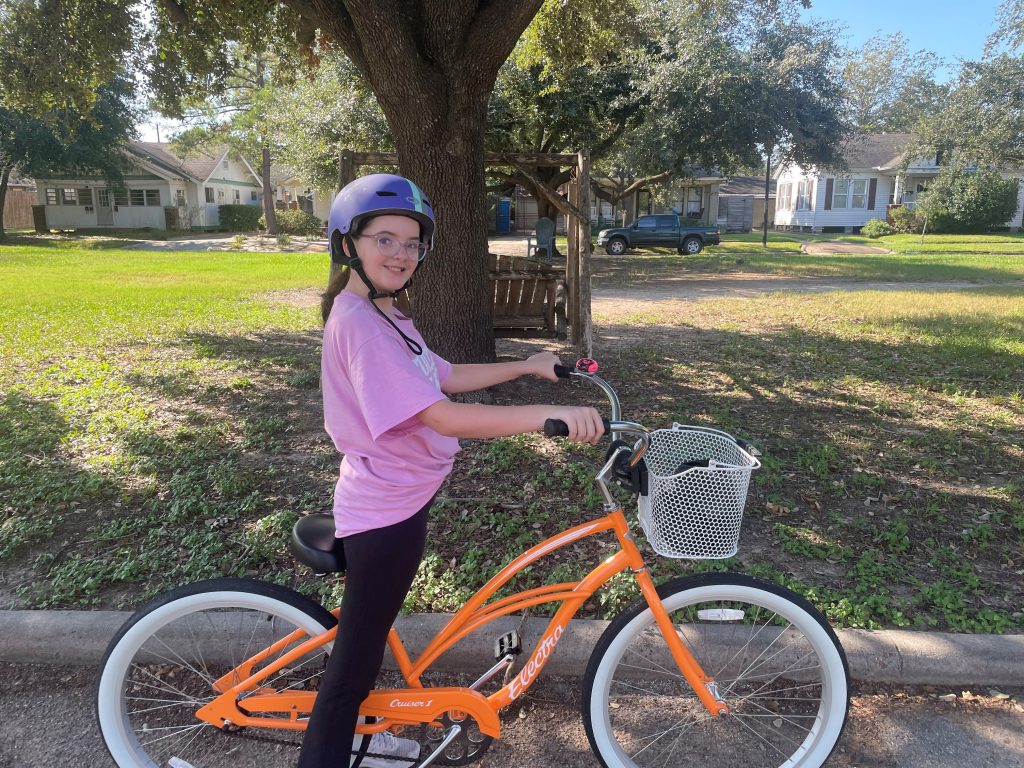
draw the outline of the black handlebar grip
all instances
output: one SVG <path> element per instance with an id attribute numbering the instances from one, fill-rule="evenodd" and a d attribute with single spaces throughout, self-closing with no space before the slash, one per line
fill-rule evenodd
<path id="1" fill-rule="evenodd" d="M 562 378 L 570 378 L 571 374 L 574 370 L 572 367 L 555 364 L 554 367 L 554 371 L 557 377 Z"/>
<path id="2" fill-rule="evenodd" d="M 564 421 L 556 419 L 547 419 L 544 424 L 543 432 L 546 437 L 566 437 L 569 433 L 568 426 Z M 604 428 L 604 434 L 610 433 L 610 423 L 608 419 L 602 417 L 602 421 Z"/>

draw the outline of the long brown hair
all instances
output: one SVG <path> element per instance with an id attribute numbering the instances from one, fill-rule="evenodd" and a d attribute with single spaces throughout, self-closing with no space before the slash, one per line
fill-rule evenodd
<path id="1" fill-rule="evenodd" d="M 333 275 L 330 279 L 326 290 L 321 297 L 321 313 L 324 324 L 326 324 L 336 297 L 343 291 L 349 280 L 351 274 L 351 270 L 348 266 L 339 265 Z"/>

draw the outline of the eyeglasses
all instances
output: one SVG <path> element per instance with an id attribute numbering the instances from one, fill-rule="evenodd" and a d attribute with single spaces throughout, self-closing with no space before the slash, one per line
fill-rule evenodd
<path id="1" fill-rule="evenodd" d="M 388 235 L 379 235 L 365 234 L 358 237 L 374 239 L 381 254 L 386 257 L 392 257 L 397 255 L 402 250 L 407 257 L 414 258 L 418 261 L 422 261 L 429 250 L 429 245 L 418 241 L 406 243 L 401 243 L 393 237 Z"/>

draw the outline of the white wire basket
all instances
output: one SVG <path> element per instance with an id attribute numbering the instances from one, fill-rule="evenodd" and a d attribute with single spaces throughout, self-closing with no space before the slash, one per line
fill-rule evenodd
<path id="1" fill-rule="evenodd" d="M 760 462 L 728 433 L 705 427 L 674 424 L 671 429 L 656 430 L 651 435 L 651 444 L 644 458 L 648 474 L 648 493 L 639 495 L 639 521 L 652 548 L 663 557 L 685 559 L 724 559 L 736 554 L 751 471 L 760 467 Z"/>

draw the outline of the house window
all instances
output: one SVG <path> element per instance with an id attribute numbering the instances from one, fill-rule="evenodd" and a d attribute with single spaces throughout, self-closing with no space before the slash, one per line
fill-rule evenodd
<path id="1" fill-rule="evenodd" d="M 253 203 L 258 201 L 258 193 L 255 191 L 251 191 L 250 194 L 251 195 L 250 199 Z"/>
<path id="2" fill-rule="evenodd" d="M 138 189 L 129 190 L 130 205 L 135 206 L 145 206 L 145 194 L 144 190 Z"/>
<path id="3" fill-rule="evenodd" d="M 850 208 L 866 208 L 867 183 L 866 179 L 852 180 L 850 185 L 851 193 L 850 200 Z"/>
<path id="4" fill-rule="evenodd" d="M 176 206 L 180 207 L 184 207 L 187 205 L 185 191 L 180 189 L 175 191 L 175 202 Z"/>
<path id="5" fill-rule="evenodd" d="M 692 187 L 687 189 L 687 196 L 685 213 L 687 215 L 700 216 L 702 208 L 702 190 L 698 187 Z"/>
<path id="6" fill-rule="evenodd" d="M 226 157 L 223 161 L 222 166 L 223 169 L 228 169 L 229 167 L 229 161 Z"/>
<path id="7" fill-rule="evenodd" d="M 792 188 L 793 186 L 791 182 L 787 182 L 780 185 L 778 191 L 778 201 L 780 210 L 791 210 L 792 196 Z"/>
<path id="8" fill-rule="evenodd" d="M 847 208 L 850 183 L 849 179 L 836 178 L 833 193 L 833 201 L 832 205 L 833 209 L 842 209 Z"/>
<path id="9" fill-rule="evenodd" d="M 104 207 L 110 207 L 110 194 L 109 190 L 104 188 L 105 189 L 97 189 L 97 205 Z"/>
<path id="10" fill-rule="evenodd" d="M 799 181 L 797 188 L 797 193 L 796 206 L 797 210 L 808 210 L 808 185 L 806 181 Z"/>
<path id="11" fill-rule="evenodd" d="M 205 187 L 205 203 L 214 203 L 214 192 L 213 188 Z"/>
<path id="12" fill-rule="evenodd" d="M 58 205 L 57 189 L 55 188 L 46 188 L 46 205 Z"/>
<path id="13" fill-rule="evenodd" d="M 148 206 L 160 206 L 161 203 L 159 190 L 147 189 L 145 192 L 145 204 Z"/>
<path id="14" fill-rule="evenodd" d="M 127 206 L 129 203 L 128 194 L 128 190 L 124 188 L 114 189 L 114 202 L 115 206 Z"/>
<path id="15" fill-rule="evenodd" d="M 233 201 L 235 205 L 240 204 L 241 200 L 240 191 L 236 189 L 233 192 Z"/>
<path id="16" fill-rule="evenodd" d="M 223 189 L 217 189 L 217 200 L 218 204 L 223 204 L 224 199 L 225 197 Z"/>
<path id="17" fill-rule="evenodd" d="M 77 196 L 76 189 L 72 188 L 64 188 L 62 191 L 62 203 L 65 205 L 77 205 Z"/>
<path id="18" fill-rule="evenodd" d="M 89 188 L 83 188 L 78 190 L 78 194 L 79 204 L 83 206 L 93 206 L 93 201 L 92 190 Z"/>

